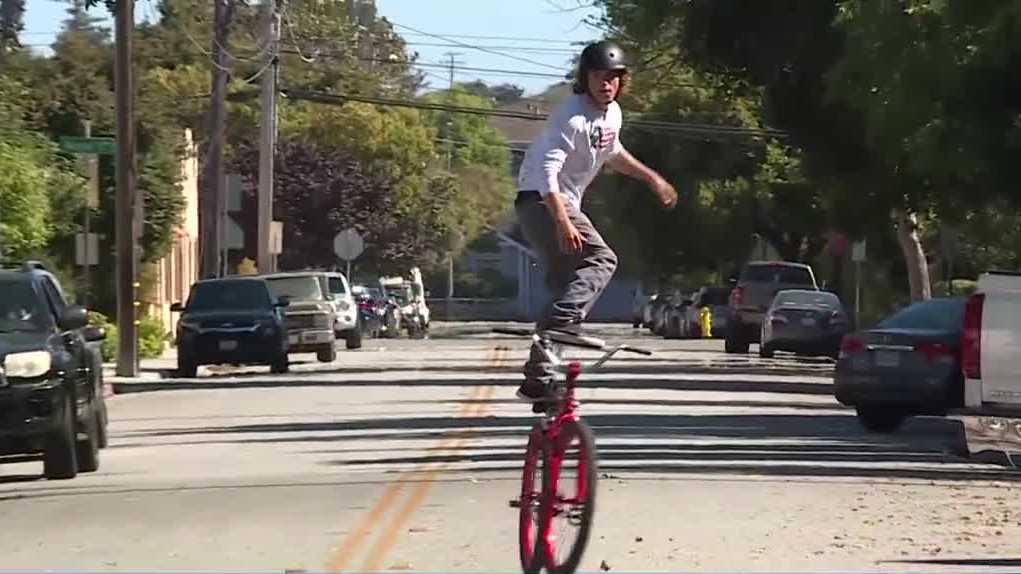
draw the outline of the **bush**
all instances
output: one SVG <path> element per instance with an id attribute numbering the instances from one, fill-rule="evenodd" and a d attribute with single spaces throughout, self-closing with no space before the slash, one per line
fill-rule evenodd
<path id="1" fill-rule="evenodd" d="M 89 311 L 89 324 L 105 329 L 106 337 L 100 347 L 101 351 L 101 355 L 104 362 L 111 362 L 116 360 L 119 344 L 119 336 L 117 327 L 103 314 L 95 311 Z"/>
<path id="2" fill-rule="evenodd" d="M 164 344 L 167 338 L 166 334 L 160 321 L 150 317 L 143 317 L 140 321 L 138 329 L 139 345 L 139 357 L 144 359 L 149 358 L 158 358 L 163 354 L 164 348 Z"/>
<path id="3" fill-rule="evenodd" d="M 162 324 L 156 319 L 149 317 L 145 317 L 140 320 L 138 329 L 139 345 L 138 349 L 139 357 L 144 359 L 151 358 L 157 358 L 162 355 L 167 335 L 163 330 Z M 90 324 L 102 328 L 106 331 L 106 337 L 101 346 L 101 354 L 104 362 L 111 362 L 116 360 L 119 346 L 119 333 L 116 325 L 110 321 L 108 317 L 98 312 L 89 311 Z"/>

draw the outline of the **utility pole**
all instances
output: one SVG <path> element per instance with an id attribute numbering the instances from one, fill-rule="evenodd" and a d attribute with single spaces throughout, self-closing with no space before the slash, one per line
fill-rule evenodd
<path id="1" fill-rule="evenodd" d="M 224 49 L 228 40 L 235 0 L 214 0 L 214 18 L 212 84 L 209 115 L 210 137 L 205 165 L 204 184 L 200 200 L 201 278 L 207 278 L 221 275 L 222 267 L 220 263 L 222 234 L 220 214 L 225 203 L 224 192 L 225 173 L 223 163 L 223 154 L 226 126 L 226 98 L 229 64 L 229 57 Z"/>
<path id="2" fill-rule="evenodd" d="M 454 85 L 455 77 L 455 67 L 463 63 L 455 59 L 462 53 L 452 52 L 446 52 L 444 55 L 448 58 L 449 74 L 448 103 L 453 104 Z M 452 171 L 452 159 L 454 142 L 451 131 L 451 123 L 450 114 L 448 113 L 445 123 L 445 129 L 448 148 L 447 151 L 447 167 L 448 171 Z"/>
<path id="3" fill-rule="evenodd" d="M 271 230 L 273 218 L 273 189 L 276 128 L 276 107 L 278 68 L 279 19 L 275 0 L 264 0 L 265 13 L 263 37 L 267 47 L 267 54 L 272 60 L 269 69 L 264 71 L 261 80 L 261 107 L 262 117 L 259 158 L 258 203 L 258 233 L 257 266 L 260 274 L 275 271 L 275 259 L 271 251 Z"/>
<path id="4" fill-rule="evenodd" d="M 135 296 L 136 256 L 135 218 L 136 184 L 134 105 L 134 88 L 132 64 L 132 38 L 134 26 L 134 0 L 120 0 L 117 4 L 115 27 L 116 52 L 115 57 L 116 133 L 117 159 L 116 174 L 116 253 L 117 314 L 119 337 L 119 348 L 116 372 L 120 377 L 134 377 L 138 373 Z"/>

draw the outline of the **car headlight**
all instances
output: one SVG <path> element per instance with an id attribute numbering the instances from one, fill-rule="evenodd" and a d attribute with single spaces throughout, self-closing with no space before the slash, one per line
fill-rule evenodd
<path id="1" fill-rule="evenodd" d="M 181 329 L 185 331 L 199 331 L 199 324 L 197 323 L 188 322 L 184 321 L 180 321 L 178 324 Z"/>
<path id="2" fill-rule="evenodd" d="M 344 311 L 350 310 L 351 306 L 347 301 L 344 301 L 340 303 L 339 308 Z"/>
<path id="3" fill-rule="evenodd" d="M 4 360 L 4 370 L 8 378 L 31 378 L 43 376 L 50 371 L 52 364 L 52 359 L 49 351 L 33 351 L 31 352 L 25 352 L 9 354 Z"/>

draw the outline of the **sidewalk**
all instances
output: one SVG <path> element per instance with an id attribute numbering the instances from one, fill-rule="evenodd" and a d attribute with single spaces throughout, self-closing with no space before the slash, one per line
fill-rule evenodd
<path id="1" fill-rule="evenodd" d="M 113 384 L 122 383 L 158 381 L 168 374 L 174 372 L 177 366 L 177 349 L 172 347 L 166 350 L 161 357 L 152 359 L 139 359 L 139 371 L 137 377 L 120 377 L 116 375 L 116 362 L 110 362 L 103 365 L 106 390 L 108 397 L 112 392 Z"/>

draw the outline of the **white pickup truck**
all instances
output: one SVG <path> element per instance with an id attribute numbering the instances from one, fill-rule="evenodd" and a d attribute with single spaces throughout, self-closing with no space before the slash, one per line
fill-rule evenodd
<path id="1" fill-rule="evenodd" d="M 969 299 L 965 310 L 961 353 L 962 369 L 964 373 L 964 401 L 966 413 L 988 416 L 1021 417 L 1021 273 L 990 272 L 980 275 L 976 291 Z"/>

